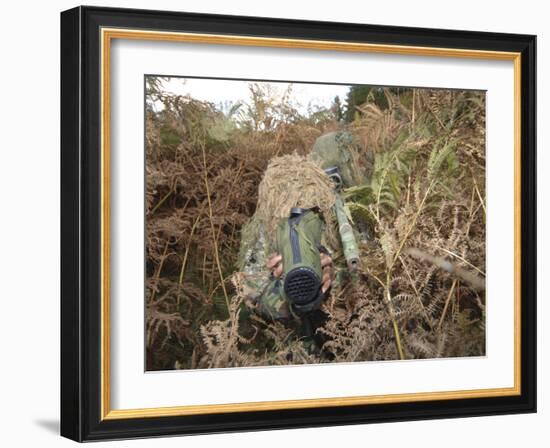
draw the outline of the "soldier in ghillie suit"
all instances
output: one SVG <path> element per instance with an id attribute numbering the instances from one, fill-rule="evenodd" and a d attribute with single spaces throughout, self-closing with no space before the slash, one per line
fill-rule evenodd
<path id="1" fill-rule="evenodd" d="M 318 138 L 308 157 L 288 155 L 272 159 L 259 186 L 257 210 L 242 231 L 237 274 L 242 295 L 247 306 L 265 318 L 301 327 L 302 337 L 312 340 L 315 328 L 321 325 L 325 317 L 320 308 L 332 289 L 339 288 L 349 277 L 359 260 L 359 255 L 354 233 L 348 219 L 349 213 L 339 195 L 339 189 L 364 183 L 366 170 L 359 168 L 357 145 L 349 132 L 332 132 Z"/>

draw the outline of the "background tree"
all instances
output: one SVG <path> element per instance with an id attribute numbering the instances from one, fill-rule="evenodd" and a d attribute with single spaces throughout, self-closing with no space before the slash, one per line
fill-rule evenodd
<path id="1" fill-rule="evenodd" d="M 339 122 L 343 120 L 344 116 L 344 112 L 342 104 L 339 96 L 335 96 L 333 103 L 331 107 L 331 110 L 333 114 L 335 119 Z"/>
<path id="2" fill-rule="evenodd" d="M 353 122 L 358 116 L 360 112 L 358 108 L 368 102 L 374 103 L 381 111 L 388 109 L 389 105 L 388 99 L 385 92 L 388 92 L 399 97 L 401 94 L 409 92 L 410 94 L 411 89 L 394 87 L 395 88 L 386 88 L 373 86 L 355 85 L 351 86 L 346 98 L 345 110 L 343 117 L 346 122 L 349 123 Z"/>

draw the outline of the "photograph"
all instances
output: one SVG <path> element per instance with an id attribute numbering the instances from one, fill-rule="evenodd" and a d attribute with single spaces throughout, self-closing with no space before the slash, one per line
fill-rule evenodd
<path id="1" fill-rule="evenodd" d="M 219 433 L 370 424 L 369 437 L 379 423 L 424 421 L 432 427 L 439 420 L 484 416 L 482 436 L 505 433 L 485 430 L 488 421 L 501 428 L 500 415 L 536 413 L 538 392 L 537 297 L 537 103 L 537 34 L 498 19 L 491 27 L 461 27 L 447 17 L 420 25 L 407 14 L 378 21 L 351 7 L 346 15 L 309 16 L 310 10 L 296 16 L 240 14 L 228 9 L 217 13 L 76 6 L 60 14 L 60 275 L 60 435 L 78 442 Z M 410 445 L 410 431 L 396 431 L 399 441 Z M 443 440 L 452 431 L 444 430 L 433 440 Z"/>
<path id="2" fill-rule="evenodd" d="M 248 79 L 226 79 L 149 74 L 144 75 L 145 176 L 145 371 L 252 367 L 470 357 L 486 356 L 485 261 L 486 257 L 486 91 L 399 86 L 313 83 Z"/>

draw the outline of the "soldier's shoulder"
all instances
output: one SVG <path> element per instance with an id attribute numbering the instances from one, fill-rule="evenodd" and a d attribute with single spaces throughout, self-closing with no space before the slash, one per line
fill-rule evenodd
<path id="1" fill-rule="evenodd" d="M 240 248 L 237 262 L 237 266 L 240 271 L 252 273 L 253 272 L 258 272 L 264 269 L 268 254 L 268 245 L 265 227 L 257 217 L 253 216 L 241 229 Z"/>

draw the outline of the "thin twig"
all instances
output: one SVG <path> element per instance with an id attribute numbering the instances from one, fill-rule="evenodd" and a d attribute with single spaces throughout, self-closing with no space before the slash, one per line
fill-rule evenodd
<path id="1" fill-rule="evenodd" d="M 486 276 L 485 272 L 478 268 L 474 265 L 469 262 L 462 257 L 455 253 L 439 246 L 435 245 L 434 246 L 434 247 L 452 256 L 453 256 L 466 264 L 484 276 Z"/>
<path id="2" fill-rule="evenodd" d="M 157 270 L 153 279 L 154 281 L 152 288 L 150 302 L 153 303 L 160 276 L 160 273 L 162 269 L 164 261 L 166 258 L 167 251 L 169 243 L 168 241 L 167 241 L 162 255 Z"/>
<path id="3" fill-rule="evenodd" d="M 405 358 L 402 346 L 400 334 L 395 316 L 391 294 L 388 285 L 386 288 L 386 297 L 388 304 L 389 311 L 393 326 L 394 336 L 395 334 L 396 345 L 399 357 L 403 361 Z"/>
<path id="4" fill-rule="evenodd" d="M 486 215 L 486 209 L 485 204 L 478 187 L 476 178 L 475 177 L 472 170 L 470 168 L 470 170 L 472 173 L 472 179 L 474 183 L 475 190 L 482 206 L 484 211 L 485 217 Z"/>
<path id="5" fill-rule="evenodd" d="M 450 290 L 446 299 L 443 311 L 438 324 L 438 330 L 440 330 L 446 314 L 450 301 L 456 286 L 458 280 L 454 279 Z"/>
<path id="6" fill-rule="evenodd" d="M 435 183 L 435 180 L 432 180 L 426 191 L 424 196 L 406 233 L 402 240 L 388 269 L 390 272 L 393 267 L 396 261 L 400 255 L 407 240 L 415 226 L 418 219 L 423 209 L 424 204 L 427 199 L 432 188 Z"/>
<path id="7" fill-rule="evenodd" d="M 166 200 L 174 191 L 174 189 L 172 186 L 171 188 L 166 195 L 162 198 L 160 200 L 149 213 L 151 215 L 155 213 L 155 212 Z"/>
<path id="8" fill-rule="evenodd" d="M 192 227 L 189 237 L 188 243 L 186 247 L 183 260 L 178 282 L 178 287 L 177 302 L 178 306 L 180 302 L 180 296 L 179 291 L 183 283 L 184 274 L 187 262 L 190 247 L 193 235 L 200 218 L 200 213 L 196 219 Z"/>
<path id="9" fill-rule="evenodd" d="M 226 303 L 228 314 L 230 314 L 230 307 L 228 295 L 225 286 L 224 281 L 224 277 L 222 272 L 217 243 L 216 238 L 215 230 L 213 220 L 213 216 L 211 200 L 210 191 L 208 180 L 205 146 L 203 142 L 201 145 L 203 160 L 204 169 L 203 171 L 204 179 L 208 202 L 208 207 L 210 223 L 211 231 L 213 242 L 215 252 L 214 253 L 218 271 Z"/>
<path id="10" fill-rule="evenodd" d="M 423 313 L 425 320 L 429 327 L 433 330 L 432 323 L 430 319 L 423 303 L 421 299 L 420 293 L 416 287 L 408 268 L 402 257 L 400 255 L 399 259 L 403 267 L 411 285 L 415 293 L 415 297 L 419 304 Z"/>
<path id="11" fill-rule="evenodd" d="M 443 258 L 434 256 L 415 248 L 409 248 L 406 252 L 413 257 L 423 261 L 427 261 L 448 272 L 457 276 L 468 283 L 473 288 L 480 291 L 485 289 L 485 281 L 477 275 L 454 264 Z"/>
<path id="12" fill-rule="evenodd" d="M 412 101 L 412 121 L 411 119 L 413 126 L 415 122 L 415 107 L 416 93 L 416 89 L 411 89 L 413 90 Z"/>

